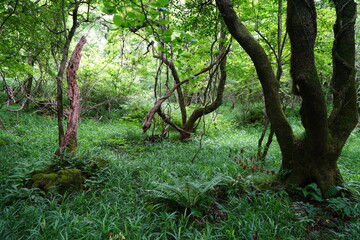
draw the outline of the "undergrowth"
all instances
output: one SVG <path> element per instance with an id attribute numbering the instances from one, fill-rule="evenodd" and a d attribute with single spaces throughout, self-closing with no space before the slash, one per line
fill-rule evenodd
<path id="1" fill-rule="evenodd" d="M 280 161 L 279 147 L 274 142 L 264 163 L 251 158 L 256 155 L 257 140 L 261 130 L 261 125 L 235 128 L 222 114 L 205 126 L 208 132 L 201 140 L 201 130 L 190 142 L 182 143 L 170 137 L 156 142 L 143 141 L 152 134 L 141 135 L 141 123 L 125 119 L 97 120 L 82 119 L 79 125 L 79 157 L 68 160 L 67 166 L 75 166 L 91 171 L 92 159 L 105 159 L 108 163 L 106 168 L 85 181 L 86 190 L 79 193 L 54 194 L 24 187 L 28 174 L 33 171 L 55 163 L 53 154 L 56 149 L 57 129 L 55 119 L 26 113 L 13 114 L 1 111 L 0 116 L 7 128 L 0 131 L 0 154 L 1 158 L 0 179 L 0 239 L 271 239 L 355 239 L 360 235 L 359 204 L 357 197 L 341 196 L 330 199 L 317 198 L 316 186 L 296 190 L 304 197 L 296 199 L 282 186 L 272 186 L 267 183 L 275 177 L 271 174 L 279 169 Z M 348 189 L 356 196 L 360 194 L 359 131 L 355 130 L 351 135 L 339 160 L 339 165 Z M 301 132 L 301 127 L 296 127 L 294 131 Z M 293 124 L 298 124 L 298 119 L 293 119 Z M 194 159 L 201 143 L 201 149 Z"/>

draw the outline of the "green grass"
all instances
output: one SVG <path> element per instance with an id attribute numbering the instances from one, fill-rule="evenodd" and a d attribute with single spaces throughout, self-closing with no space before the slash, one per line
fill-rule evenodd
<path id="1" fill-rule="evenodd" d="M 201 127 L 192 142 L 183 143 L 170 139 L 154 143 L 143 141 L 146 135 L 141 135 L 141 123 L 112 120 L 104 121 L 82 120 L 79 125 L 79 159 L 90 159 L 103 158 L 109 161 L 109 166 L 86 181 L 87 191 L 63 196 L 45 193 L 38 189 L 27 189 L 22 187 L 27 174 L 53 162 L 53 154 L 56 149 L 57 133 L 56 121 L 52 118 L 25 113 L 15 114 L 0 110 L 0 115 L 6 126 L 7 131 L 0 129 L 0 239 L 252 239 L 256 235 L 261 239 L 356 239 L 360 233 L 360 225 L 357 218 L 335 221 L 336 227 L 317 229 L 321 208 L 317 204 L 301 205 L 301 212 L 298 216 L 286 192 L 274 189 L 260 190 L 256 183 L 271 179 L 272 176 L 258 172 L 254 174 L 232 161 L 235 156 L 250 157 L 256 153 L 256 147 L 261 128 L 248 126 L 234 128 L 224 116 L 220 115 L 214 123 L 206 125 L 207 134 L 200 140 Z M 341 171 L 348 187 L 359 194 L 360 190 L 359 131 L 352 133 L 339 161 Z M 268 157 L 263 167 L 268 170 L 278 170 L 280 162 L 279 148 L 275 142 L 271 147 Z M 296 126 L 295 131 L 300 134 L 301 128 L 295 117 L 292 121 Z M 202 149 L 192 162 L 193 157 L 199 149 L 202 140 Z"/>

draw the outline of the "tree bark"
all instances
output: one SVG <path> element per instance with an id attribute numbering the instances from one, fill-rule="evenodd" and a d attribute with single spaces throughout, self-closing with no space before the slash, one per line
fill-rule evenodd
<path id="1" fill-rule="evenodd" d="M 330 129 L 331 135 L 337 143 L 337 151 L 341 150 L 351 132 L 358 122 L 357 101 L 355 78 L 356 74 L 355 61 L 355 21 L 357 16 L 356 7 L 356 3 L 352 0 L 334 0 L 336 8 L 337 19 L 334 28 L 334 39 L 332 55 L 333 57 L 333 75 L 332 79 L 333 97 L 333 110 L 329 118 Z"/>
<path id="2" fill-rule="evenodd" d="M 63 98 L 63 81 L 62 81 L 66 66 L 70 44 L 77 28 L 79 24 L 77 19 L 78 15 L 79 3 L 77 2 L 74 7 L 72 14 L 73 21 L 72 26 L 68 34 L 66 28 L 66 21 L 64 1 L 63 0 L 62 7 L 62 16 L 64 24 L 65 42 L 64 46 L 62 50 L 62 56 L 61 60 L 56 79 L 57 87 L 57 109 L 58 131 L 58 140 L 59 148 L 61 148 L 64 135 L 63 119 L 64 115 Z"/>
<path id="3" fill-rule="evenodd" d="M 69 114 L 67 122 L 67 128 L 66 133 L 64 137 L 61 142 L 61 145 L 59 150 L 60 156 L 64 152 L 65 148 L 68 153 L 76 155 L 77 145 L 77 137 L 78 121 L 80 113 L 80 92 L 77 83 L 76 72 L 78 69 L 81 57 L 81 52 L 83 47 L 86 42 L 86 39 L 83 35 L 73 51 L 72 56 L 68 64 L 66 71 L 68 87 L 68 97 L 70 100 L 70 107 Z"/>
<path id="4" fill-rule="evenodd" d="M 286 178 L 287 183 L 301 185 L 308 184 L 311 182 L 315 182 L 324 189 L 334 185 L 334 175 L 330 173 L 331 166 L 323 168 L 327 165 L 327 156 L 329 149 L 329 137 L 326 102 L 317 73 L 314 57 L 314 48 L 317 31 L 316 11 L 314 0 L 289 0 L 287 11 L 287 29 L 289 34 L 291 45 L 291 74 L 293 85 L 294 93 L 300 95 L 302 102 L 300 113 L 302 124 L 306 130 L 302 139 L 298 139 L 295 150 L 296 160 L 291 164 L 283 164 L 283 168 L 293 170 Z M 327 182 L 332 183 L 330 186 Z"/>
<path id="5" fill-rule="evenodd" d="M 333 48 L 333 86 L 334 90 L 333 111 L 328 119 L 326 103 L 317 72 L 314 59 L 314 46 L 317 28 L 316 19 L 316 12 L 314 0 L 289 0 L 287 11 L 287 27 L 291 44 L 291 71 L 294 93 L 299 95 L 302 99 L 302 104 L 300 112 L 302 123 L 305 129 L 304 137 L 296 140 L 292 133 L 292 129 L 282 111 L 279 100 L 278 86 L 265 52 L 237 17 L 229 0 L 216 0 L 219 9 L 227 25 L 230 32 L 250 56 L 254 63 L 263 89 L 267 114 L 272 125 L 282 152 L 282 170 L 288 170 L 286 175 L 281 175 L 281 180 L 288 184 L 305 185 L 314 182 L 318 185 L 323 193 L 332 186 L 340 184 L 342 179 L 337 164 L 337 160 L 349 135 L 356 125 L 358 120 L 356 100 L 355 79 L 355 52 L 354 25 L 356 17 L 356 3 L 352 0 L 334 0 L 336 7 L 337 17 L 334 29 L 335 37 Z"/>
<path id="6" fill-rule="evenodd" d="M 237 42 L 240 44 L 251 58 L 255 66 L 263 90 L 265 101 L 266 111 L 275 133 L 281 149 L 283 161 L 291 165 L 292 160 L 294 136 L 290 125 L 282 110 L 278 90 L 279 92 L 279 82 L 277 81 L 270 62 L 264 50 L 258 42 L 243 24 L 237 16 L 233 8 L 232 3 L 228 0 L 216 0 L 216 3 L 221 13 L 225 23 L 228 29 Z"/>

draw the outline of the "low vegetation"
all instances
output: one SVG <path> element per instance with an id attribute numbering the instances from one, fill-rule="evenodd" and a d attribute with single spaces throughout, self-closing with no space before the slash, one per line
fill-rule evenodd
<path id="1" fill-rule="evenodd" d="M 0 136 L 1 173 L 0 178 L 0 239 L 6 239 L 356 239 L 360 233 L 359 215 L 360 211 L 359 197 L 360 193 L 359 138 L 359 128 L 352 133 L 339 161 L 339 165 L 347 186 L 333 188 L 329 193 L 329 198 L 323 197 L 315 184 L 302 188 L 274 184 L 275 173 L 281 164 L 280 152 L 276 143 L 272 145 L 265 161 L 259 163 L 255 158 L 257 151 L 257 141 L 262 129 L 261 124 L 241 125 L 234 120 L 238 118 L 228 107 L 222 107 L 221 112 L 227 112 L 226 116 L 219 114 L 216 119 L 208 118 L 204 126 L 200 126 L 192 140 L 185 143 L 175 139 L 178 134 L 171 132 L 168 138 L 157 138 L 141 134 L 141 122 L 128 117 L 100 121 L 83 118 L 79 125 L 79 151 L 77 157 L 66 156 L 66 161 L 59 162 L 53 154 L 57 146 L 57 135 L 56 120 L 50 117 L 23 112 L 19 113 L 0 112 L 3 124 Z M 49 191 L 45 188 L 27 188 L 31 173 L 50 165 L 55 169 L 81 169 L 86 179 L 81 189 L 63 192 Z M 291 120 L 296 126 L 298 119 L 295 115 Z M 299 126 L 296 130 L 300 134 L 302 130 Z M 201 133 L 206 128 L 206 134 Z"/>

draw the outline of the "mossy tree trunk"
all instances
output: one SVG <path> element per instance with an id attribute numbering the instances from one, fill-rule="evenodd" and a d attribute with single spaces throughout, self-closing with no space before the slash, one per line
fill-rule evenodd
<path id="1" fill-rule="evenodd" d="M 291 43 L 291 71 L 294 93 L 298 94 L 302 100 L 300 113 L 305 132 L 303 139 L 295 139 L 291 127 L 281 108 L 279 97 L 278 85 L 269 60 L 264 50 L 238 18 L 229 0 L 216 0 L 217 5 L 230 32 L 249 55 L 253 61 L 263 88 L 267 113 L 280 146 L 282 154 L 282 170 L 287 170 L 288 174 L 282 175 L 282 181 L 287 184 L 304 185 L 314 182 L 318 184 L 323 193 L 331 186 L 341 184 L 342 180 L 337 164 L 341 151 L 349 135 L 356 125 L 358 120 L 356 102 L 355 77 L 355 51 L 354 28 L 356 16 L 356 3 L 352 0 L 333 0 L 336 6 L 337 20 L 334 28 L 335 38 L 333 46 L 333 84 L 334 96 L 332 113 L 328 117 L 325 99 L 317 73 L 314 58 L 314 46 L 317 28 L 315 4 L 313 0 L 288 0 L 287 25 Z"/>

